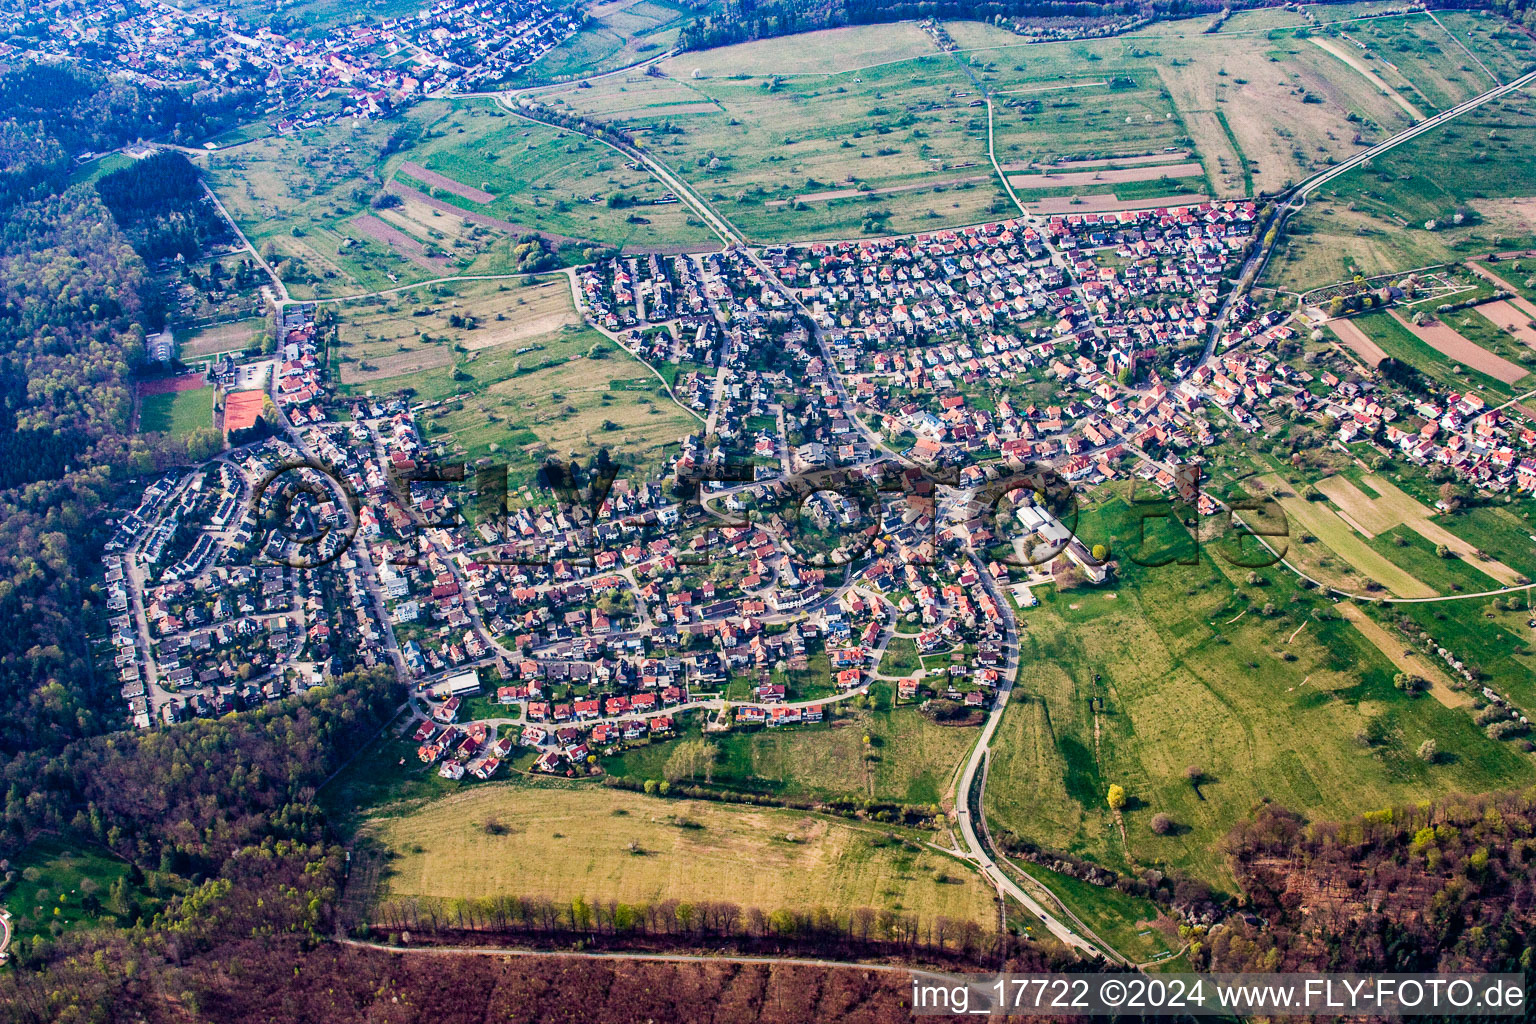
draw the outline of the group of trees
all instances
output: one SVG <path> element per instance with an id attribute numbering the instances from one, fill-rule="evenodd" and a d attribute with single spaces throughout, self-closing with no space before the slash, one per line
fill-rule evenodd
<path id="1" fill-rule="evenodd" d="M 1513 792 L 1443 798 L 1435 802 L 1371 812 L 1349 823 L 1309 822 L 1284 809 L 1266 804 L 1227 837 L 1226 847 L 1235 875 L 1255 914 L 1266 920 L 1262 929 L 1235 922 L 1214 930 L 1196 960 L 1212 970 L 1444 971 L 1522 971 L 1536 952 L 1536 840 L 1536 793 Z M 1420 756 L 1428 760 L 1438 751 L 1421 748 Z"/>
<path id="2" fill-rule="evenodd" d="M 876 955 L 921 950 L 970 962 L 995 961 L 1002 938 L 972 921 L 936 916 L 928 920 L 910 913 L 861 907 L 837 914 L 825 908 L 765 910 L 725 901 L 686 901 L 668 899 L 636 904 L 575 898 L 569 901 L 501 895 L 483 898 L 451 899 L 416 897 L 385 901 L 372 913 L 373 928 L 396 938 L 408 933 L 413 942 L 430 937 L 455 942 L 474 932 L 531 935 L 564 943 L 577 939 L 590 944 L 621 938 L 643 945 L 648 938 L 717 948 L 723 943 L 739 943 L 743 948 L 829 953 L 859 950 Z"/>
<path id="3" fill-rule="evenodd" d="M 197 168 L 180 152 L 163 150 L 100 178 L 95 185 L 98 194 L 135 249 L 146 260 L 153 261 L 178 256 L 189 261 L 203 255 L 210 242 L 228 238 L 227 224 L 206 198 Z"/>

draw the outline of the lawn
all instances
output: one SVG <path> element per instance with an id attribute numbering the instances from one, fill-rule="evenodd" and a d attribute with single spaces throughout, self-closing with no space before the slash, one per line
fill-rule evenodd
<path id="1" fill-rule="evenodd" d="M 473 788 L 406 813 L 371 819 L 362 834 L 393 852 L 384 886 L 390 896 L 481 897 L 499 894 L 633 903 L 678 900 L 722 899 L 765 910 L 825 907 L 836 913 L 863 906 L 915 914 L 927 920 L 940 915 L 991 925 L 996 914 L 993 894 L 963 864 L 911 841 L 887 837 L 885 830 L 803 812 L 654 797 L 593 786 L 555 791 L 510 783 Z"/>
<path id="2" fill-rule="evenodd" d="M 1246 583 L 1248 570 L 1224 566 L 1206 554 L 1197 565 L 1142 568 L 1122 563 L 1122 577 L 1106 588 L 1057 593 L 1041 589 L 1042 604 L 1021 614 L 1023 671 L 998 733 L 984 809 L 995 833 L 1008 828 L 1040 844 L 1124 868 L 1161 863 L 1220 885 L 1231 884 L 1218 840 L 1261 799 L 1270 799 L 1310 816 L 1335 817 L 1456 789 L 1469 792 L 1524 783 L 1536 774 L 1530 758 L 1484 737 L 1464 712 L 1445 708 L 1429 696 L 1409 697 L 1392 687 L 1393 667 L 1356 629 L 1332 615 L 1333 603 L 1298 588 L 1284 567 L 1256 570 L 1263 587 Z M 1131 798 L 1123 841 L 1104 801 L 1109 783 L 1123 784 Z M 1413 752 L 1431 736 L 1449 756 L 1441 765 L 1424 765 Z M 1376 717 L 1386 741 L 1363 747 L 1356 735 Z M 1156 813 L 1167 813 L 1177 825 L 1166 837 L 1153 834 L 1149 822 Z M 1193 788 L 1184 775 L 1188 765 L 1199 766 L 1208 780 Z"/>
<path id="3" fill-rule="evenodd" d="M 43 837 L 31 843 L 9 865 L 17 873 L 15 883 L 4 891 L 3 903 L 13 916 L 12 925 L 16 938 L 28 940 L 38 937 L 50 937 L 58 930 L 116 924 L 133 911 L 140 889 L 127 881 L 132 866 L 100 847 L 78 845 L 53 837 Z M 121 881 L 126 887 L 123 900 L 114 900 L 111 888 Z"/>
<path id="4" fill-rule="evenodd" d="M 211 428 L 213 424 L 213 406 L 214 390 L 211 386 L 197 389 L 144 396 L 141 400 L 139 430 L 143 433 L 167 433 L 175 437 L 182 437 L 199 428 Z"/>

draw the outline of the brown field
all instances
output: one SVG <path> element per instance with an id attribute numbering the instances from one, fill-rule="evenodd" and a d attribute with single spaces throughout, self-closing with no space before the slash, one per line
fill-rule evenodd
<path id="1" fill-rule="evenodd" d="M 498 229 L 520 237 L 531 235 L 536 235 L 553 245 L 573 243 L 580 244 L 586 240 L 535 229 L 481 213 L 463 210 L 445 201 L 434 198 L 419 190 L 397 181 L 391 181 L 387 186 L 387 190 L 409 200 L 413 200 L 433 209 L 452 214 L 471 224 Z"/>
<path id="2" fill-rule="evenodd" d="M 1536 329 L 1531 326 L 1532 321 L 1536 319 L 1536 308 L 1528 312 L 1518 308 L 1509 300 L 1498 300 L 1475 306 L 1475 310 L 1528 346 L 1536 348 Z"/>
<path id="3" fill-rule="evenodd" d="M 1430 694 L 1444 706 L 1453 708 L 1469 704 L 1470 700 L 1466 695 L 1451 688 L 1449 678 L 1427 657 L 1407 646 L 1407 640 L 1396 638 L 1383 627 L 1370 618 L 1354 603 L 1346 601 L 1338 605 L 1341 615 L 1349 622 L 1401 671 L 1424 678 L 1430 683 Z"/>
<path id="4" fill-rule="evenodd" d="M 1383 349 L 1351 321 L 1346 319 L 1331 321 L 1328 326 L 1347 347 L 1373 368 L 1379 366 L 1388 356 Z"/>
<path id="5" fill-rule="evenodd" d="M 1120 200 L 1112 193 L 1050 198 L 1024 202 L 1025 206 L 1034 214 L 1059 214 L 1169 208 L 1197 205 L 1206 201 L 1208 197 L 1202 194 L 1194 193 L 1126 200 Z"/>
<path id="6" fill-rule="evenodd" d="M 1158 179 L 1165 176 L 1171 178 L 1196 177 L 1203 175 L 1204 167 L 1196 161 L 1170 165 L 1146 165 L 1116 169 L 1104 169 L 1064 172 L 1054 168 L 1038 173 L 1010 176 L 1010 183 L 1016 188 L 1032 188 L 1121 183 Z"/>
<path id="7" fill-rule="evenodd" d="M 993 894 L 968 867 L 923 846 L 884 843 L 883 830 L 794 811 L 660 798 L 594 787 L 556 792 L 513 785 L 475 786 L 405 813 L 376 817 L 361 829 L 394 852 L 385 886 L 391 895 L 453 897 L 507 894 L 569 900 L 641 902 L 723 899 L 766 910 L 824 907 L 839 912 L 862 906 L 992 924 L 996 918 Z M 495 819 L 504 827 L 493 831 L 484 826 Z"/>
<path id="8" fill-rule="evenodd" d="M 227 395 L 224 408 L 224 426 L 226 431 L 250 428 L 261 414 L 265 395 L 261 390 L 232 392 Z"/>
<path id="9" fill-rule="evenodd" d="M 414 162 L 408 161 L 401 165 L 400 171 L 413 178 L 429 186 L 438 187 L 462 198 L 481 204 L 492 202 L 496 197 L 489 192 L 463 184 Z"/>
<path id="10" fill-rule="evenodd" d="M 447 264 L 446 259 L 430 257 L 426 254 L 423 244 L 417 239 L 371 214 L 364 214 L 353 219 L 350 224 L 358 233 L 383 243 L 394 251 L 427 270 L 441 273 Z"/>
<path id="11" fill-rule="evenodd" d="M 1394 310 L 1390 313 L 1398 322 L 1426 344 L 1452 359 L 1470 368 L 1507 384 L 1521 379 L 1529 373 L 1527 369 L 1477 346 L 1452 328 L 1438 321 L 1420 328 Z"/>

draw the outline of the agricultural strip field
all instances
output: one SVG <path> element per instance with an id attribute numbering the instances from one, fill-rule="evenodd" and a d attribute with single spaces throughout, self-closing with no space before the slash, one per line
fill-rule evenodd
<path id="1" fill-rule="evenodd" d="M 176 437 L 182 437 L 199 428 L 211 428 L 213 424 L 213 405 L 214 389 L 209 386 L 194 389 L 146 395 L 140 399 L 139 428 L 140 433 L 166 433 Z"/>
<path id="2" fill-rule="evenodd" d="M 1452 328 L 1439 321 L 1422 326 L 1409 322 L 1393 309 L 1391 316 L 1401 325 L 1430 347 L 1458 363 L 1507 384 L 1511 384 L 1524 378 L 1529 372 L 1525 368 L 1474 344 Z"/>
<path id="3" fill-rule="evenodd" d="M 1367 537 L 1383 534 L 1400 525 L 1408 527 L 1433 545 L 1443 545 L 1498 586 L 1514 585 L 1521 574 L 1493 558 L 1478 558 L 1476 546 L 1457 536 L 1432 519 L 1434 512 L 1384 478 L 1377 475 L 1367 475 L 1362 478 L 1365 485 L 1378 493 L 1379 497 L 1370 497 L 1345 476 L 1334 476 L 1318 481 L 1316 485 L 1339 509 L 1341 516 Z"/>
<path id="4" fill-rule="evenodd" d="M 604 145 L 571 132 L 528 121 L 501 108 L 494 100 L 461 100 L 426 129 L 411 148 L 389 159 L 384 168 L 385 177 L 431 198 L 468 211 L 478 224 L 513 232 L 540 231 L 555 239 L 582 240 L 620 248 L 650 249 L 712 244 L 717 239 L 682 203 L 665 200 L 667 190 L 646 171 L 630 167 L 626 157 Z"/>
<path id="5" fill-rule="evenodd" d="M 1469 390 L 1497 404 L 1510 399 L 1516 392 L 1500 380 L 1475 371 L 1428 344 L 1388 313 L 1379 312 L 1356 317 L 1351 321 L 1394 358 L 1431 378 L 1460 391 Z"/>
<path id="6" fill-rule="evenodd" d="M 1536 329 L 1531 326 L 1536 317 L 1536 312 L 1521 309 L 1508 300 L 1496 300 L 1473 307 L 1477 313 L 1485 317 L 1496 326 L 1514 337 L 1524 344 L 1536 350 Z"/>
<path id="7" fill-rule="evenodd" d="M 1359 580 L 1376 582 L 1400 597 L 1436 597 L 1436 591 L 1367 545 L 1351 526 L 1326 504 L 1306 500 L 1284 478 L 1271 474 L 1253 481 L 1262 488 L 1261 492 L 1276 498 L 1292 521 L 1289 558 L 1321 581 L 1346 589 L 1362 589 Z M 1315 561 L 1305 549 L 1310 547 L 1297 536 L 1297 526 L 1315 538 L 1348 564 L 1353 573 L 1341 573 Z"/>
<path id="8" fill-rule="evenodd" d="M 1444 706 L 1450 708 L 1466 706 L 1472 702 L 1465 694 L 1452 689 L 1450 680 L 1442 668 L 1422 653 L 1404 645 L 1402 638 L 1393 636 L 1350 601 L 1339 604 L 1340 614 L 1349 622 L 1400 671 L 1423 678 L 1429 682 L 1431 695 Z"/>
<path id="9" fill-rule="evenodd" d="M 1121 556 L 1117 579 L 1106 589 L 1040 591 L 1041 605 L 1020 613 L 1023 669 L 998 733 L 984 808 L 995 837 L 1008 829 L 1043 846 L 1129 868 L 1160 863 L 1222 886 L 1231 882 L 1218 840 L 1263 797 L 1315 818 L 1350 813 L 1427 797 L 1450 786 L 1471 790 L 1536 776 L 1531 760 L 1511 747 L 1488 740 L 1464 712 L 1449 710 L 1429 696 L 1412 697 L 1393 687 L 1394 665 L 1352 625 L 1337 616 L 1333 602 L 1300 587 L 1282 565 L 1254 571 L 1259 584 L 1248 584 L 1248 572 L 1203 557 L 1197 566 L 1138 567 Z M 1130 798 L 1125 845 L 1104 800 L 1109 784 L 1122 784 Z M 1412 752 L 1428 737 L 1456 759 L 1425 766 Z M 1178 826 L 1167 836 L 1152 833 L 1149 819 L 1166 812 Z M 1128 551 L 1135 527 L 1105 535 L 1113 550 Z M 1386 740 L 1364 746 L 1356 736 L 1372 722 Z M 1192 787 L 1184 771 L 1197 766 L 1206 780 Z"/>
<path id="10" fill-rule="evenodd" d="M 634 903 L 726 897 L 743 906 L 771 910 L 825 907 L 837 913 L 864 906 L 932 917 L 943 916 L 989 926 L 997 919 L 993 894 L 965 865 L 925 847 L 886 839 L 882 830 L 802 812 L 659 798 L 599 788 L 553 791 L 510 785 L 476 787 L 401 815 L 375 818 L 365 823 L 361 833 L 394 851 L 385 887 L 394 896 L 478 897 L 498 894 Z"/>
<path id="11" fill-rule="evenodd" d="M 1329 323 L 1326 328 L 1349 349 L 1361 358 L 1368 366 L 1375 368 L 1388 357 L 1386 352 L 1349 319 L 1339 319 Z"/>
<path id="12" fill-rule="evenodd" d="M 1418 267 L 1455 262 L 1467 256 L 1536 245 L 1536 218 L 1525 201 L 1536 194 L 1536 164 L 1525 157 L 1536 145 L 1536 101 L 1527 89 L 1492 102 L 1401 145 L 1325 185 L 1287 225 L 1284 242 L 1267 269 L 1261 283 L 1297 292 L 1351 278 L 1356 272 L 1368 277 Z"/>

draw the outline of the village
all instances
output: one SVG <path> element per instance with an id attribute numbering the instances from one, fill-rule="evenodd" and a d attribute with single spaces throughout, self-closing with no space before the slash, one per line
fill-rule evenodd
<path id="1" fill-rule="evenodd" d="M 1417 396 L 1384 380 L 1346 380 L 1299 359 L 1292 316 L 1236 302 L 1217 332 L 1228 274 L 1252 244 L 1253 203 L 1014 220 L 912 237 L 672 256 L 618 257 L 573 271 L 585 318 L 646 362 L 678 367 L 672 394 L 703 421 L 658 477 L 634 477 L 589 455 L 575 478 L 530 505 L 468 483 L 443 478 L 446 451 L 422 438 L 416 412 L 404 398 L 336 396 L 322 367 L 329 320 L 310 303 L 285 307 L 275 355 L 237 367 L 228 358 L 208 367 L 247 430 L 260 410 L 270 429 L 202 467 L 151 481 L 138 506 L 120 516 L 105 562 L 116 669 L 137 724 L 240 710 L 388 659 L 409 683 L 418 758 L 449 778 L 487 778 L 521 754 L 529 771 L 566 775 L 601 774 L 604 755 L 699 730 L 819 724 L 878 680 L 892 683 L 896 699 L 960 717 L 991 708 L 1010 656 L 1005 638 L 1040 586 L 1102 584 L 1116 571 L 1112 556 L 1090 550 L 1018 473 L 1045 466 L 1071 489 L 1135 478 L 1212 516 L 1226 507 L 1181 475 L 1221 433 L 1255 434 L 1267 414 L 1326 425 L 1335 442 L 1441 464 L 1478 488 L 1536 490 L 1535 432 L 1514 429 L 1473 395 Z"/>
<path id="2" fill-rule="evenodd" d="M 438 2 L 406 15 L 330 29 L 322 34 L 282 32 L 268 24 L 246 24 L 227 10 L 130 0 L 116 3 L 88 2 L 66 6 L 22 5 L 0 13 L 0 24 L 10 42 L 0 42 L 0 57 L 11 62 L 31 58 L 80 60 L 102 73 L 120 73 L 149 85 L 183 86 L 191 80 L 208 96 L 260 96 L 265 101 L 261 117 L 272 131 L 285 133 L 345 118 L 378 118 L 422 98 L 471 90 L 499 83 L 569 37 L 580 27 L 580 14 L 573 8 L 555 9 L 542 3 Z"/>

